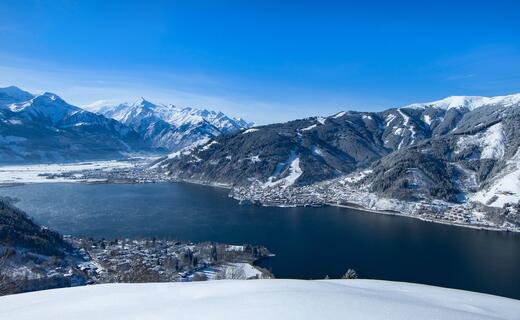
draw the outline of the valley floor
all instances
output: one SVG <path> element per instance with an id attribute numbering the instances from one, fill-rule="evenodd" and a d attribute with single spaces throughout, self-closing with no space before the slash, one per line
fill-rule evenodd
<path id="1" fill-rule="evenodd" d="M 207 282 L 127 284 L 111 284 L 50 290 L 0 297 L 0 318 L 13 320 L 32 319 L 167 319 L 337 319 L 446 319 L 517 319 L 520 312 L 520 301 L 496 296 L 423 285 L 375 280 L 256 280 L 244 281 L 222 280 Z"/>
<path id="2" fill-rule="evenodd" d="M 150 161 L 155 157 L 136 157 L 127 159 L 115 160 L 110 160 L 90 161 L 70 163 L 36 164 L 4 165 L 0 165 L 0 184 L 42 183 L 61 182 L 97 182 L 107 180 L 105 179 L 97 179 L 84 174 L 87 172 L 96 172 L 108 177 L 113 170 L 137 170 Z"/>

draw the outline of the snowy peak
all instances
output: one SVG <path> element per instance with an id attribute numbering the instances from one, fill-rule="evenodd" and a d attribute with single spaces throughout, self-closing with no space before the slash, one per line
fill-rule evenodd
<path id="1" fill-rule="evenodd" d="M 436 101 L 424 103 L 417 103 L 406 106 L 404 108 L 424 109 L 429 107 L 443 109 L 447 110 L 452 109 L 466 108 L 470 110 L 473 110 L 486 105 L 499 105 L 507 107 L 516 105 L 520 105 L 520 93 L 511 95 L 491 97 L 475 96 L 452 96 Z"/>
<path id="2" fill-rule="evenodd" d="M 97 107 L 97 112 L 107 117 L 112 118 L 134 128 L 138 132 L 155 147 L 164 148 L 171 151 L 175 151 L 193 144 L 197 144 L 215 137 L 221 134 L 233 133 L 249 127 L 251 125 L 242 119 L 238 120 L 228 116 L 221 112 L 199 109 L 188 107 L 180 107 L 173 105 L 158 104 L 148 101 L 142 97 L 133 103 L 125 103 L 114 106 L 109 106 Z"/>
<path id="3" fill-rule="evenodd" d="M 8 86 L 10 87 L 0 88 L 0 107 L 2 106 L 6 106 L 14 103 L 18 103 L 32 99 L 34 96 L 28 92 L 24 91 L 19 88 L 15 86 Z"/>
<path id="4" fill-rule="evenodd" d="M 134 102 L 131 106 L 135 107 L 139 107 L 149 109 L 155 109 L 157 106 L 151 102 L 142 97 L 139 98 L 139 99 Z"/>
<path id="5" fill-rule="evenodd" d="M 50 92 L 34 95 L 15 87 L 0 88 L 0 105 L 0 121 L 4 129 L 0 134 L 0 162 L 21 162 L 25 161 L 44 162 L 96 159 L 115 157 L 121 157 L 123 153 L 146 149 L 137 133 L 129 127 L 114 120 L 82 109 L 68 103 L 56 94 Z"/>
<path id="6" fill-rule="evenodd" d="M 35 119 L 38 118 L 44 118 L 51 121 L 53 123 L 63 120 L 67 116 L 82 110 L 82 109 L 71 105 L 55 94 L 48 92 L 32 97 L 30 100 L 9 105 L 9 109 L 13 112 L 19 113 L 24 116 L 28 116 Z"/>

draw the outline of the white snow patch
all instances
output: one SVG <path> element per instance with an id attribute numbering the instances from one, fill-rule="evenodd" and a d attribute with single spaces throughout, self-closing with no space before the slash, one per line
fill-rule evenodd
<path id="1" fill-rule="evenodd" d="M 227 252 L 234 251 L 244 251 L 244 249 L 245 249 L 243 245 L 228 245 L 225 247 L 225 251 L 229 251 Z"/>
<path id="2" fill-rule="evenodd" d="M 257 278 L 260 279 L 263 274 L 260 270 L 248 263 L 228 263 L 223 266 L 224 270 L 225 278 L 230 279 L 237 279 L 237 276 L 241 280 L 253 279 Z"/>
<path id="3" fill-rule="evenodd" d="M 498 176 L 493 178 L 490 184 L 481 190 L 469 196 L 469 200 L 476 201 L 495 207 L 503 207 L 504 204 L 509 203 L 517 203 L 520 199 L 520 151 L 517 152 L 507 163 L 505 167 Z"/>
<path id="4" fill-rule="evenodd" d="M 30 320 L 73 319 L 80 320 L 103 319 L 156 319 L 205 319 L 220 320 L 247 319 L 254 320 L 277 319 L 365 319 L 369 320 L 436 319 L 452 320 L 517 319 L 520 312 L 520 301 L 497 296 L 424 285 L 376 280 L 272 280 L 233 281 L 229 280 L 199 282 L 171 283 L 109 284 L 39 291 L 0 297 L 0 319 Z"/>
<path id="5" fill-rule="evenodd" d="M 73 163 L 42 164 L 28 165 L 12 165 L 0 166 L 0 183 L 19 183 L 60 182 L 74 182 L 85 181 L 85 179 L 72 179 L 65 177 L 60 178 L 48 179 L 41 174 L 58 174 L 67 172 L 97 169 L 107 171 L 119 168 L 128 168 L 135 167 L 137 164 L 133 161 L 126 161 L 110 160 L 108 161 L 100 161 Z M 148 160 L 154 159 L 156 158 L 148 158 Z"/>
<path id="6" fill-rule="evenodd" d="M 311 151 L 312 149 L 313 154 L 320 156 L 323 156 L 323 152 L 320 148 L 316 146 L 312 146 Z"/>
<path id="7" fill-rule="evenodd" d="M 397 117 L 393 114 L 389 114 L 385 119 L 385 126 L 387 126 Z"/>
<path id="8" fill-rule="evenodd" d="M 485 130 L 474 135 L 470 135 L 460 136 L 457 142 L 457 147 L 455 151 L 456 154 L 463 152 L 465 149 L 476 146 L 481 148 L 480 159 L 499 159 L 503 158 L 505 150 L 505 135 L 504 135 L 502 123 L 498 123 Z"/>
<path id="9" fill-rule="evenodd" d="M 208 150 L 212 146 L 216 144 L 220 144 L 216 141 L 214 140 L 204 145 L 201 149 L 203 151 Z"/>
<path id="10" fill-rule="evenodd" d="M 276 181 L 278 175 L 281 171 L 282 167 L 286 163 L 279 164 L 275 170 L 275 173 L 270 177 L 269 177 L 267 182 L 263 184 L 263 188 L 273 187 L 278 185 L 282 185 L 283 189 L 294 184 L 298 178 L 302 175 L 303 171 L 300 167 L 300 159 L 293 150 L 288 162 L 289 164 L 289 174 L 285 177 Z"/>
<path id="11" fill-rule="evenodd" d="M 365 177 L 369 174 L 373 172 L 373 170 L 368 169 L 366 170 L 360 171 L 352 173 L 348 175 L 343 178 L 343 183 L 355 183 L 359 181 Z"/>
<path id="12" fill-rule="evenodd" d="M 452 96 L 439 100 L 431 102 L 423 103 L 417 103 L 406 106 L 405 108 L 423 109 L 427 107 L 431 107 L 448 110 L 449 109 L 466 108 L 473 110 L 486 105 L 490 105 L 499 104 L 503 105 L 507 107 L 520 104 L 520 94 L 513 94 L 513 95 L 490 97 L 472 96 Z"/>
<path id="13" fill-rule="evenodd" d="M 262 161 L 259 156 L 260 155 L 257 155 L 253 156 L 249 158 L 248 158 L 251 162 L 256 163 L 260 162 Z"/>
<path id="14" fill-rule="evenodd" d="M 302 175 L 303 172 L 300 167 L 300 159 L 299 157 L 295 157 L 290 163 L 290 169 L 289 167 L 290 172 L 288 176 L 283 179 L 287 182 L 283 185 L 286 187 L 294 184 L 298 178 Z"/>
<path id="15" fill-rule="evenodd" d="M 500 159 L 504 156 L 505 148 L 505 135 L 504 135 L 502 123 L 499 123 L 494 125 L 487 129 L 485 134 L 483 138 L 483 149 L 481 153 L 481 158 L 484 159 L 488 158 L 491 159 Z"/>
<path id="16" fill-rule="evenodd" d="M 256 132 L 260 130 L 256 128 L 251 128 L 249 129 L 248 129 L 242 132 L 242 134 L 246 134 Z"/>
<path id="17" fill-rule="evenodd" d="M 340 112 L 333 116 L 333 118 L 338 118 L 343 116 L 347 113 L 345 111 L 341 111 L 343 112 Z"/>
<path id="18" fill-rule="evenodd" d="M 307 131 L 311 130 L 317 126 L 317 124 L 312 124 L 314 125 L 311 125 L 300 130 L 303 131 Z"/>
<path id="19" fill-rule="evenodd" d="M 413 124 L 410 124 L 410 117 L 405 114 L 405 113 L 400 110 L 402 109 L 396 109 L 403 118 L 403 124 L 407 130 L 408 129 L 411 133 L 411 138 L 412 140 L 410 144 L 413 144 L 415 141 L 415 137 L 416 133 L 414 129 Z M 398 150 L 401 149 L 403 142 L 404 139 L 402 139 L 398 147 Z M 402 131 L 401 136 L 405 133 L 403 132 Z"/>
<path id="20" fill-rule="evenodd" d="M 184 156 L 192 154 L 192 153 L 197 147 L 205 145 L 210 141 L 210 138 L 206 137 L 197 141 L 190 145 L 183 148 L 182 149 L 172 153 L 168 154 L 167 159 L 172 159 L 180 157 L 181 155 Z"/>
<path id="21" fill-rule="evenodd" d="M 432 120 L 430 116 L 431 115 L 425 114 L 423 117 L 423 121 L 429 126 L 431 126 Z"/>
<path id="22" fill-rule="evenodd" d="M 323 125 L 325 123 L 326 119 L 327 118 L 321 117 L 317 117 L 316 119 L 319 123 Z"/>

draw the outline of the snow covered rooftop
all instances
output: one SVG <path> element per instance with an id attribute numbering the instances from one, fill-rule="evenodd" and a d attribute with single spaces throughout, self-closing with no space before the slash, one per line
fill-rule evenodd
<path id="1" fill-rule="evenodd" d="M 517 319 L 520 314 L 520 301 L 489 295 L 422 285 L 374 280 L 326 280 L 316 281 L 294 280 L 278 280 L 222 281 L 179 283 L 119 284 L 110 284 L 50 290 L 0 297 L 0 319 L 40 319 L 89 319 L 234 319 L 386 319 Z"/>

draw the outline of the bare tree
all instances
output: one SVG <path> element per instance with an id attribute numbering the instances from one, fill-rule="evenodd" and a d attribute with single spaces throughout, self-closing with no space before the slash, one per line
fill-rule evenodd
<path id="1" fill-rule="evenodd" d="M 0 296 L 15 293 L 17 292 L 17 282 L 12 279 L 12 278 L 8 276 L 8 260 L 11 254 L 12 254 L 9 249 L 6 249 L 0 257 Z"/>
<path id="2" fill-rule="evenodd" d="M 356 279 L 359 277 L 354 269 L 348 269 L 346 273 L 342 276 L 342 279 Z"/>

